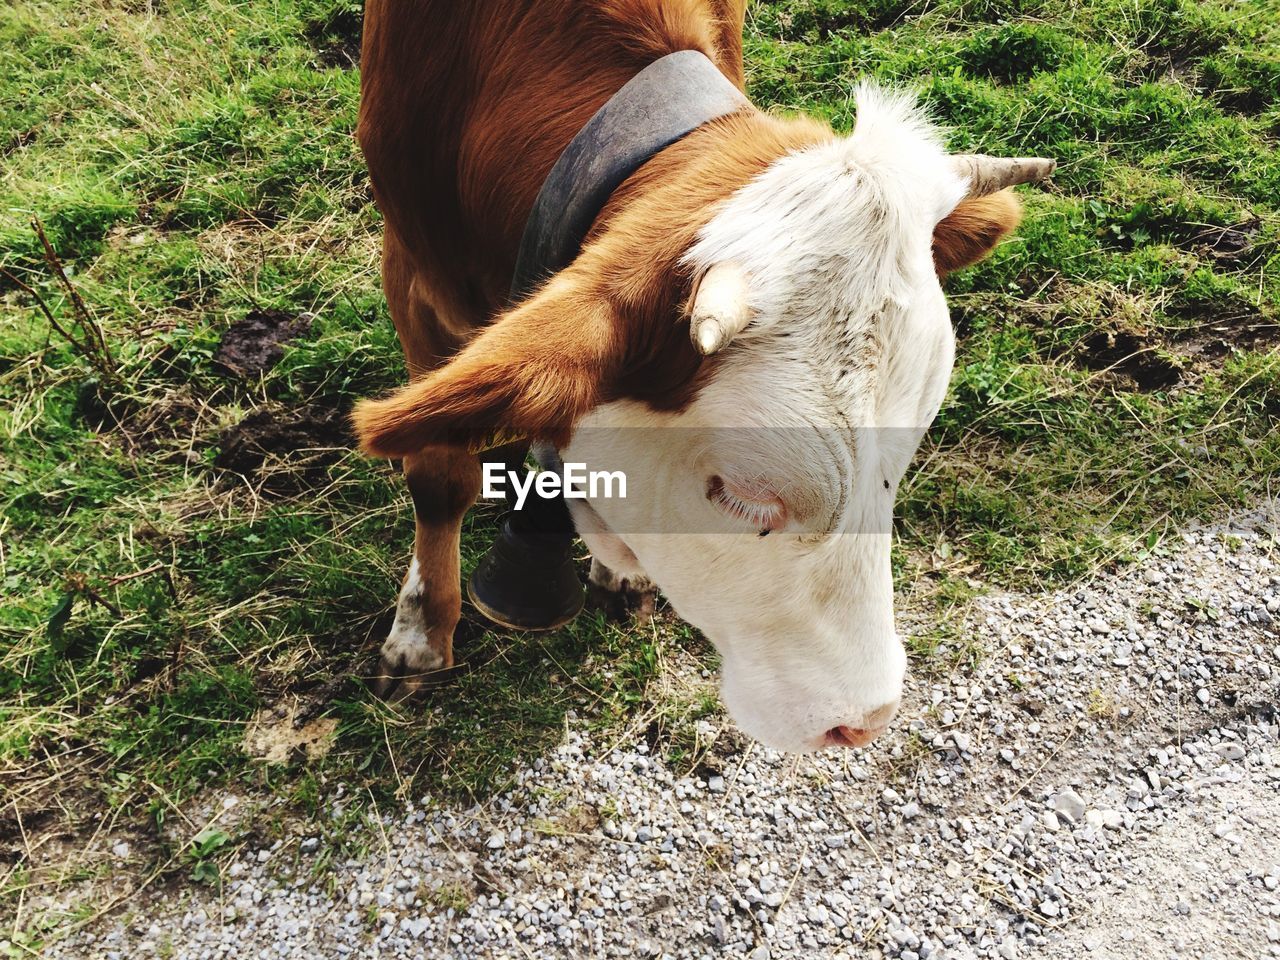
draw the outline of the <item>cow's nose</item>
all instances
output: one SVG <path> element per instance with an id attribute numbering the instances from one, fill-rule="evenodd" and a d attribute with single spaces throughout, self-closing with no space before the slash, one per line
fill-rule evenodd
<path id="1" fill-rule="evenodd" d="M 862 716 L 856 725 L 841 725 L 831 728 L 825 735 L 826 745 L 842 747 L 861 747 L 867 745 L 884 731 L 898 709 L 898 702 L 896 700 Z"/>

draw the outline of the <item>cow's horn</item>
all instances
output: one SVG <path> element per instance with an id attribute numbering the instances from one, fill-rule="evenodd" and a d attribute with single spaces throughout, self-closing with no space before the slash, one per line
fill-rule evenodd
<path id="1" fill-rule="evenodd" d="M 1057 165 L 1055 160 L 1043 158 L 1009 158 L 995 157 L 979 154 L 962 154 L 951 157 L 958 174 L 968 179 L 970 183 L 969 197 L 978 197 L 988 195 L 1010 186 L 1043 180 L 1052 174 Z"/>
<path id="2" fill-rule="evenodd" d="M 727 261 L 714 264 L 701 277 L 692 296 L 690 314 L 690 336 L 695 347 L 704 355 L 711 355 L 729 344 L 747 325 L 751 318 L 748 279 L 746 273 L 738 264 Z"/>

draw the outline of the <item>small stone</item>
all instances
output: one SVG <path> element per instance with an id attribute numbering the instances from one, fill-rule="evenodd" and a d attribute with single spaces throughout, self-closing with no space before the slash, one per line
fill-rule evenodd
<path id="1" fill-rule="evenodd" d="M 320 841 L 318 837 L 309 837 L 302 840 L 299 849 L 302 854 L 307 855 L 313 854 L 320 848 Z"/>
<path id="2" fill-rule="evenodd" d="M 1046 899 L 1040 903 L 1039 910 L 1043 916 L 1052 918 L 1058 916 L 1060 912 L 1059 904 L 1055 901 Z"/>
<path id="3" fill-rule="evenodd" d="M 430 921 L 426 918 L 420 918 L 410 919 L 406 918 L 401 925 L 402 929 L 415 939 L 422 937 L 430 925 Z"/>
<path id="4" fill-rule="evenodd" d="M 707 779 L 707 788 L 709 792 L 719 794 L 725 792 L 726 786 L 723 776 L 719 775 L 713 775 Z"/>
<path id="5" fill-rule="evenodd" d="M 1238 743 L 1233 741 L 1229 741 L 1215 745 L 1215 752 L 1224 759 L 1230 761 L 1238 761 L 1244 759 L 1246 753 L 1244 747 Z"/>
<path id="6" fill-rule="evenodd" d="M 119 859 L 125 859 L 129 857 L 131 850 L 130 843 L 123 841 L 119 841 L 111 847 L 113 855 Z"/>
<path id="7" fill-rule="evenodd" d="M 997 951 L 1002 960 L 1016 960 L 1018 955 L 1017 942 L 1015 937 L 1011 935 L 1005 937 L 1001 942 Z"/>
<path id="8" fill-rule="evenodd" d="M 492 832 L 486 842 L 486 847 L 491 850 L 496 850 L 502 848 L 505 844 L 506 838 L 502 832 Z"/>
<path id="9" fill-rule="evenodd" d="M 1049 807 L 1058 814 L 1073 823 L 1079 822 L 1084 817 L 1086 808 L 1084 800 L 1072 789 L 1068 788 L 1055 795 L 1049 802 Z"/>
<path id="10" fill-rule="evenodd" d="M 1202 704 L 1208 704 L 1211 698 L 1209 691 L 1205 688 L 1200 688 L 1196 694 L 1196 699 Z"/>
<path id="11" fill-rule="evenodd" d="M 713 917 L 712 924 L 712 934 L 715 940 L 720 944 L 724 944 L 727 939 L 727 933 L 724 922 L 723 917 L 717 914 Z"/>
<path id="12" fill-rule="evenodd" d="M 1045 829 L 1051 832 L 1057 832 L 1060 828 L 1060 824 L 1058 816 L 1053 810 L 1046 810 L 1041 817 L 1041 821 Z"/>

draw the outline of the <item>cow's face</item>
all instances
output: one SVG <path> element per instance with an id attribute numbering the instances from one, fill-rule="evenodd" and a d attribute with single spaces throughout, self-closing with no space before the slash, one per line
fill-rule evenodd
<path id="1" fill-rule="evenodd" d="M 890 562 L 892 507 L 897 486 L 945 394 L 955 346 L 937 273 L 983 254 L 1016 222 L 1018 206 L 1007 193 L 991 197 L 992 206 L 957 206 L 990 171 L 945 155 L 931 130 L 904 100 L 864 93 L 856 133 L 783 156 L 711 211 L 682 255 L 680 269 L 693 279 L 683 309 L 693 346 L 708 359 L 686 401 L 667 405 L 613 396 L 628 355 L 615 304 L 599 294 L 582 259 L 470 346 L 450 366 L 357 417 L 367 448 L 394 454 L 448 431 L 506 430 L 554 437 L 564 460 L 628 475 L 628 497 L 570 501 L 579 530 L 595 556 L 619 574 L 644 573 L 660 587 L 680 615 L 706 633 L 722 655 L 724 700 L 741 727 L 767 744 L 793 750 L 866 743 L 889 722 L 901 693 L 906 658 L 894 627 Z"/>
<path id="2" fill-rule="evenodd" d="M 796 751 L 869 740 L 891 719 L 901 692 L 906 657 L 894 627 L 890 562 L 892 504 L 899 481 L 945 393 L 952 365 L 954 338 L 932 254 L 934 228 L 963 199 L 969 185 L 912 114 L 893 102 L 863 106 L 856 135 L 784 157 L 729 199 L 703 229 L 685 257 L 697 281 L 688 305 L 693 342 L 716 358 L 713 372 L 691 403 L 677 412 L 657 412 L 632 400 L 605 404 L 583 418 L 563 458 L 627 472 L 629 497 L 570 504 L 592 551 L 623 565 L 628 557 L 662 588 L 678 614 L 707 634 L 722 655 L 725 703 L 744 730 L 768 744 Z"/>

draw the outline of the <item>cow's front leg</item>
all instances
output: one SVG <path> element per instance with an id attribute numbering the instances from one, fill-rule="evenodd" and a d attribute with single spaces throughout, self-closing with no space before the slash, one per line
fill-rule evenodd
<path id="1" fill-rule="evenodd" d="M 650 623 L 654 619 L 658 592 L 655 584 L 640 572 L 630 572 L 625 574 L 617 573 L 593 554 L 588 583 L 588 598 L 592 606 L 602 610 L 611 619 L 640 626 Z"/>
<path id="2" fill-rule="evenodd" d="M 430 448 L 404 460 L 404 471 L 414 505 L 416 523 L 414 553 L 398 599 L 394 623 L 382 647 L 380 664 L 375 681 L 375 692 L 384 697 L 402 698 L 418 692 L 433 673 L 453 665 L 452 637 L 461 615 L 459 540 L 463 517 L 480 492 L 481 469 L 476 457 L 464 450 L 444 446 Z"/>

